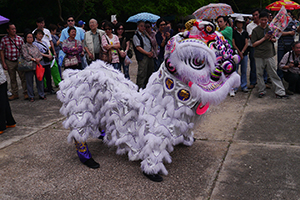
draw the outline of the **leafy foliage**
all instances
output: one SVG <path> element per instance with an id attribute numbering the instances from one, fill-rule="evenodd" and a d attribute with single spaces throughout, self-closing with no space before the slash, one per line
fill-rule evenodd
<path id="1" fill-rule="evenodd" d="M 163 17 L 167 16 L 171 16 L 171 20 L 178 21 L 184 17 L 191 14 L 199 8 L 210 3 L 216 3 L 220 2 L 230 4 L 234 11 L 248 13 L 254 8 L 264 7 L 274 1 L 272 0 L 252 0 L 250 5 L 248 1 L 228 0 L 223 1 L 213 0 L 135 0 L 67 0 L 45 0 L 41 1 L 29 0 L 1 0 L 0 7 L 1 12 L 0 14 L 10 19 L 17 26 L 18 32 L 22 32 L 26 28 L 32 29 L 36 27 L 35 20 L 42 15 L 46 21 L 46 25 L 53 23 L 57 23 L 71 14 L 75 16 L 76 21 L 81 20 L 88 22 L 90 18 L 95 18 L 99 21 L 106 19 L 110 20 L 110 15 L 117 14 L 118 21 L 125 22 L 132 15 L 142 12 L 148 12 L 156 14 Z M 6 32 L 3 24 L 0 28 L 1 34 Z"/>

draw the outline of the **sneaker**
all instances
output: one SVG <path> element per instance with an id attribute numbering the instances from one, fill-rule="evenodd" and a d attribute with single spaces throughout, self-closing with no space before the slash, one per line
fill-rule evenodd
<path id="1" fill-rule="evenodd" d="M 28 94 L 24 94 L 24 100 L 29 100 L 29 98 Z"/>
<path id="2" fill-rule="evenodd" d="M 16 127 L 16 124 L 12 125 L 6 125 L 6 128 L 12 128 Z"/>
<path id="3" fill-rule="evenodd" d="M 262 97 L 266 94 L 263 92 L 259 93 L 259 97 L 258 95 L 259 98 L 264 98 Z"/>
<path id="4" fill-rule="evenodd" d="M 248 89 L 252 89 L 255 88 L 255 85 L 252 85 L 248 86 Z"/>
<path id="5" fill-rule="evenodd" d="M 245 88 L 241 90 L 245 93 L 248 93 L 249 92 L 248 88 Z"/>
<path id="6" fill-rule="evenodd" d="M 230 94 L 229 92 L 230 97 L 234 97 L 235 95 L 235 93 L 233 89 L 231 89 Z"/>
<path id="7" fill-rule="evenodd" d="M 17 95 L 10 95 L 12 96 L 8 97 L 9 101 L 15 100 L 20 98 L 19 97 L 18 95 Z"/>
<path id="8" fill-rule="evenodd" d="M 289 99 L 289 96 L 287 95 L 281 95 L 275 94 L 277 99 Z"/>
<path id="9" fill-rule="evenodd" d="M 265 86 L 267 89 L 271 89 L 271 86 L 267 84 L 265 84 Z"/>
<path id="10" fill-rule="evenodd" d="M 56 93 L 53 89 L 49 91 L 48 90 L 48 94 L 52 95 L 50 94 L 56 94 Z"/>
<path id="11" fill-rule="evenodd" d="M 294 95 L 294 92 L 290 91 L 291 90 L 286 90 L 286 94 L 289 95 Z"/>

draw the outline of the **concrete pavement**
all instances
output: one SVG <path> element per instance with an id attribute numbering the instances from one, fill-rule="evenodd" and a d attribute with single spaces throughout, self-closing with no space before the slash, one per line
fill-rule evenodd
<path id="1" fill-rule="evenodd" d="M 294 95 L 289 99 L 276 99 L 272 90 L 268 90 L 266 96 L 260 100 L 257 96 L 257 90 L 253 89 L 249 94 L 238 92 L 235 97 L 229 97 L 220 105 L 211 107 L 201 124 L 196 127 L 195 132 L 196 142 L 190 147 L 180 145 L 175 147 L 172 153 L 172 164 L 166 164 L 169 175 L 164 177 L 164 181 L 160 183 L 152 182 L 142 175 L 140 168 L 140 162 L 130 162 L 126 155 L 116 155 L 116 148 L 109 148 L 97 139 L 88 139 L 88 145 L 94 159 L 100 163 L 100 169 L 92 170 L 81 164 L 76 154 L 74 144 L 67 143 L 67 136 L 69 131 L 62 127 L 63 116 L 58 112 L 61 104 L 54 95 L 48 95 L 46 101 L 37 100 L 33 103 L 21 99 L 10 102 L 17 127 L 6 130 L 0 137 L 0 199 L 214 199 L 300 199 L 300 193 L 299 185 L 300 141 L 299 133 L 300 127 L 300 95 Z M 130 71 L 131 79 L 135 81 L 136 63 L 132 63 Z"/>

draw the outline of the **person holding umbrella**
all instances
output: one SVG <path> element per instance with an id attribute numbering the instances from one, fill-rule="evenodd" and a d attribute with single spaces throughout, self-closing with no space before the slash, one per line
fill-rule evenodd
<path id="1" fill-rule="evenodd" d="M 139 21 L 137 25 L 137 29 L 138 29 L 136 33 L 133 37 L 134 50 L 135 52 L 136 58 L 138 62 L 137 84 L 139 88 L 145 88 L 148 82 L 149 77 L 152 75 L 154 68 L 153 54 L 152 49 L 151 40 L 145 33 L 145 22 L 143 21 Z"/>

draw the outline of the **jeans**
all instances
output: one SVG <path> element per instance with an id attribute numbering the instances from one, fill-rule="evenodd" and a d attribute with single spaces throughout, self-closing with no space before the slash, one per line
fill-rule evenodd
<path id="1" fill-rule="evenodd" d="M 241 89 L 243 90 L 247 88 L 247 69 L 248 57 L 249 56 L 245 55 L 242 60 L 241 60 L 239 64 L 237 64 L 237 70 L 236 68 L 237 73 L 239 69 L 239 66 L 241 66 Z"/>
<path id="2" fill-rule="evenodd" d="M 159 68 L 160 66 L 164 61 L 164 58 L 158 58 L 158 64 Z"/>
<path id="3" fill-rule="evenodd" d="M 123 67 L 123 71 L 125 78 L 129 79 L 130 81 L 129 70 L 129 65 L 125 65 L 124 60 L 119 63 L 119 67 L 117 68 L 121 69 L 121 67 Z"/>
<path id="4" fill-rule="evenodd" d="M 80 56 L 81 62 L 81 69 L 85 69 L 88 65 L 87 61 L 85 56 Z"/>
<path id="5" fill-rule="evenodd" d="M 277 64 L 279 65 L 279 64 L 285 53 L 286 52 L 282 49 L 278 48 L 277 55 L 277 62 L 278 60 Z M 281 69 L 277 68 L 277 72 L 278 76 L 282 79 L 284 75 L 283 76 L 283 71 Z"/>
<path id="6" fill-rule="evenodd" d="M 153 58 L 154 62 L 154 72 L 158 71 L 158 70 L 160 67 L 160 60 L 159 62 L 158 58 Z"/>
<path id="7" fill-rule="evenodd" d="M 121 71 L 121 65 L 118 63 L 112 63 L 110 64 L 114 67 L 113 68 L 118 70 Z"/>
<path id="8" fill-rule="evenodd" d="M 250 85 L 256 85 L 257 81 L 256 72 L 256 65 L 254 55 L 254 49 L 253 47 L 249 47 L 249 51 L 250 67 Z"/>

